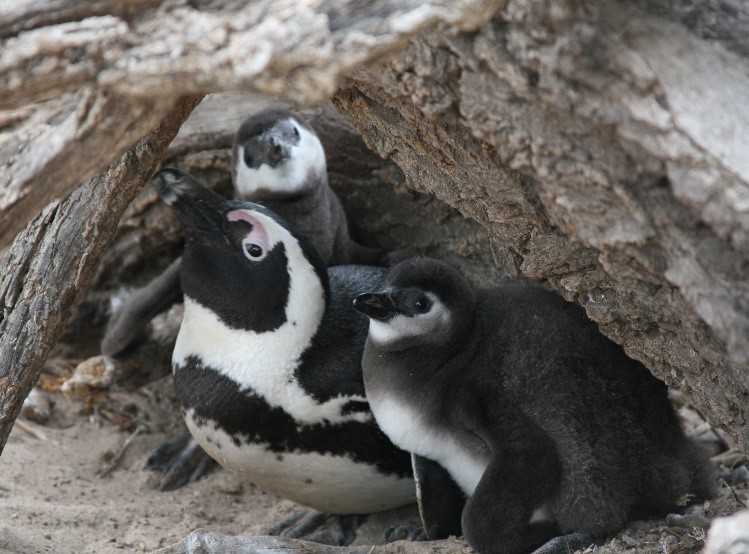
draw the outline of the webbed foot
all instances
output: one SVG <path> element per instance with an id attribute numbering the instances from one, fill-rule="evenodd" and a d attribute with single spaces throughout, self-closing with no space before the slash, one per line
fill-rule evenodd
<path id="1" fill-rule="evenodd" d="M 572 554 L 578 550 L 584 549 L 597 541 L 595 537 L 587 533 L 577 532 L 571 534 L 554 537 L 533 552 L 532 554 Z"/>
<path id="2" fill-rule="evenodd" d="M 188 431 L 173 436 L 158 445 L 151 453 L 147 461 L 145 469 L 161 472 L 158 488 L 161 492 L 177 489 L 190 482 L 196 481 L 208 474 L 218 465 L 198 444 L 192 437 Z"/>
<path id="3" fill-rule="evenodd" d="M 358 515 L 332 515 L 319 512 L 309 512 L 305 510 L 300 510 L 294 512 L 267 530 L 265 534 L 293 538 L 303 538 L 318 543 L 336 546 L 348 546 L 356 537 L 356 532 L 365 517 Z"/>
<path id="4" fill-rule="evenodd" d="M 381 540 L 383 544 L 402 540 L 412 541 L 415 542 L 427 540 L 427 535 L 425 531 L 422 527 L 402 525 L 403 526 L 392 526 L 385 530 Z"/>

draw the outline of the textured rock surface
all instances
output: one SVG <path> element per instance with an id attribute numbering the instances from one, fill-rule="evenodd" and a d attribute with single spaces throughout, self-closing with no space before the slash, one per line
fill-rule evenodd
<path id="1" fill-rule="evenodd" d="M 104 249 L 114 233 L 124 210 L 149 177 L 164 151 L 201 97 L 189 96 L 176 101 L 168 117 L 127 152 L 105 172 L 92 178 L 63 201 L 53 202 L 18 236 L 0 262 L 3 272 L 0 283 L 0 454 L 25 399 L 38 379 L 49 351 L 61 335 L 70 315 L 85 293 L 94 275 Z"/>
<path id="2" fill-rule="evenodd" d="M 382 69 L 359 71 L 346 82 L 334 100 L 378 153 L 395 161 L 404 170 L 410 187 L 436 196 L 484 225 L 490 235 L 497 265 L 509 274 L 546 279 L 567 298 L 579 302 L 604 331 L 667 383 L 686 392 L 711 421 L 729 431 L 744 448 L 749 448 L 747 362 L 749 358 L 749 155 L 747 151 L 749 64 L 744 56 L 698 38 L 697 34 L 665 18 L 655 18 L 623 3 L 514 0 L 480 31 L 456 36 L 432 35 L 412 42 L 400 57 Z M 679 20 L 680 13 L 665 10 L 665 15 Z"/>
<path id="3" fill-rule="evenodd" d="M 707 536 L 707 540 L 703 554 L 740 554 L 749 551 L 749 511 L 745 510 L 728 517 L 722 518 L 718 518 L 713 521 Z"/>
<path id="4" fill-rule="evenodd" d="M 0 248 L 8 244 L 16 233 L 49 201 L 63 196 L 114 161 L 166 115 L 174 98 L 188 93 L 239 90 L 281 95 L 309 106 L 333 94 L 344 71 L 400 49 L 413 35 L 438 27 L 475 28 L 487 20 L 503 4 L 502 0 L 421 1 L 385 0 L 366 2 L 267 0 L 256 2 L 201 0 L 99 0 L 91 3 L 72 0 L 44 0 L 32 3 L 0 0 L 0 98 Z M 31 104 L 48 100 L 42 107 Z"/>
<path id="5" fill-rule="evenodd" d="M 154 554 L 222 554 L 226 552 L 271 552 L 279 554 L 398 554 L 406 552 L 413 554 L 468 554 L 474 551 L 462 541 L 454 539 L 440 541 L 416 543 L 393 543 L 384 545 L 347 547 L 335 547 L 299 540 L 265 536 L 251 537 L 236 537 L 217 534 L 203 529 L 198 529 L 180 542 L 154 552 Z"/>
<path id="6" fill-rule="evenodd" d="M 200 0 L 138 0 L 134 3 L 115 0 L 82 3 L 71 0 L 46 0 L 35 3 L 0 3 L 0 36 L 7 41 L 0 55 L 0 91 L 7 108 L 95 84 L 105 88 L 145 97 L 240 89 L 268 94 L 281 94 L 309 104 L 333 93 L 342 72 L 360 63 L 396 50 L 414 35 L 444 23 L 472 29 L 484 22 L 503 4 L 501 0 L 422 1 L 418 0 L 379 0 L 375 2 L 341 2 L 333 0 L 263 0 L 255 2 Z"/>

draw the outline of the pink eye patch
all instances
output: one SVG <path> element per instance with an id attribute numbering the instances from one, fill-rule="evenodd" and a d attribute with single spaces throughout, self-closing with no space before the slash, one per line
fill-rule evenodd
<path id="1" fill-rule="evenodd" d="M 243 243 L 253 243 L 259 245 L 262 249 L 267 251 L 269 247 L 267 233 L 259 220 L 243 210 L 233 210 L 227 213 L 227 219 L 233 222 L 240 221 L 244 221 L 248 223 L 253 227 L 249 234 L 243 239 Z"/>

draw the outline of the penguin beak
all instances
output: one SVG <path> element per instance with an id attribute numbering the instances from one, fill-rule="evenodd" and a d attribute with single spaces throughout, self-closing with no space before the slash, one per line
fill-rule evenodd
<path id="1" fill-rule="evenodd" d="M 280 163 L 290 157 L 291 153 L 290 145 L 286 142 L 282 134 L 278 132 L 271 132 L 261 140 L 261 144 L 265 149 L 265 154 L 264 158 L 270 166 L 274 168 Z"/>
<path id="2" fill-rule="evenodd" d="M 227 201 L 222 197 L 206 187 L 188 173 L 174 168 L 168 168 L 160 171 L 152 178 L 163 201 L 175 210 L 180 220 L 188 230 L 201 234 L 222 234 L 223 215 L 226 211 Z"/>
<path id="3" fill-rule="evenodd" d="M 354 299 L 354 308 L 358 311 L 373 319 L 380 321 L 388 321 L 399 313 L 388 291 L 378 293 L 367 293 L 361 294 Z"/>

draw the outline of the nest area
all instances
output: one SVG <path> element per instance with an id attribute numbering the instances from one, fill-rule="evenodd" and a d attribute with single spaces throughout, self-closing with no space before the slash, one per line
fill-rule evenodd
<path id="1" fill-rule="evenodd" d="M 98 272 L 94 287 L 82 302 L 52 354 L 34 394 L 9 441 L 3 457 L 9 479 L 0 492 L 9 500 L 0 509 L 0 519 L 7 522 L 7 548 L 13 551 L 50 548 L 77 551 L 153 550 L 178 541 L 198 526 L 228 535 L 256 535 L 296 508 L 291 502 L 276 498 L 223 469 L 174 492 L 155 491 L 156 476 L 142 469 L 151 448 L 182 426 L 168 373 L 169 348 L 137 352 L 116 374 L 98 358 L 98 342 L 114 296 L 123 288 L 142 285 L 164 268 L 180 251 L 181 231 L 148 186 L 130 205 Z M 309 112 L 314 126 L 317 120 L 328 155 L 331 186 L 341 195 L 358 239 L 367 244 L 416 248 L 455 263 L 479 286 L 506 279 L 495 267 L 485 229 L 437 199 L 411 190 L 400 168 L 370 152 L 343 118 L 332 112 L 318 109 Z M 720 467 L 720 497 L 664 519 L 632 522 L 596 552 L 700 552 L 711 520 L 743 509 L 749 498 L 747 460 L 724 434 L 711 428 L 678 394 L 674 399 L 690 433 L 710 446 Z M 230 122 L 210 136 L 190 133 L 196 121 L 187 122 L 163 164 L 183 167 L 226 195 L 230 194 L 228 137 L 234 132 Z M 382 530 L 390 525 L 419 523 L 414 507 L 369 517 L 351 548 L 378 543 Z M 159 333 L 179 322 L 179 309 L 161 315 L 146 331 L 152 344 L 159 344 Z M 449 540 L 440 545 L 443 553 L 470 551 L 462 540 Z M 45 464 L 44 477 L 29 482 L 28 466 Z M 398 547 L 420 553 L 423 546 L 416 543 Z M 71 525 L 81 532 L 69 534 Z"/>

